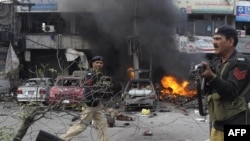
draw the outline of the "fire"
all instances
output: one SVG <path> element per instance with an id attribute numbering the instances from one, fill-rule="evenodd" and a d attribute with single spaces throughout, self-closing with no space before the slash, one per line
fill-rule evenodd
<path id="1" fill-rule="evenodd" d="M 189 90 L 188 87 L 189 82 L 187 81 L 183 81 L 182 83 L 178 83 L 177 79 L 175 77 L 171 76 L 165 76 L 161 79 L 161 83 L 163 87 L 163 90 L 162 88 L 161 93 L 165 95 L 167 94 L 171 94 L 185 96 L 192 97 L 196 94 L 196 90 Z"/>
<path id="2" fill-rule="evenodd" d="M 130 79 L 134 79 L 134 69 L 131 67 L 130 66 L 127 70 L 128 75 Z"/>

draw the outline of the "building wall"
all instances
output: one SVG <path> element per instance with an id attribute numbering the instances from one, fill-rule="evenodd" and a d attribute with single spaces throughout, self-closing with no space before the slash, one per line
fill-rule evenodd
<path id="1" fill-rule="evenodd" d="M 228 24 L 234 26 L 239 32 L 239 42 L 236 48 L 239 52 L 246 53 L 250 53 L 250 31 L 250 9 L 248 12 L 250 5 L 250 1 L 228 0 L 202 0 L 204 1 L 196 0 L 188 0 L 184 1 L 180 0 L 174 0 L 174 2 L 179 9 L 187 16 L 187 21 L 180 23 L 178 33 L 177 39 L 178 47 L 181 52 L 196 53 L 212 53 L 213 51 L 212 38 L 215 28 L 220 25 Z"/>
<path id="2" fill-rule="evenodd" d="M 90 49 L 90 46 L 87 41 L 86 41 L 79 36 L 69 35 L 53 34 L 27 34 L 26 37 L 26 49 L 65 49 L 69 48 L 76 49 Z"/>

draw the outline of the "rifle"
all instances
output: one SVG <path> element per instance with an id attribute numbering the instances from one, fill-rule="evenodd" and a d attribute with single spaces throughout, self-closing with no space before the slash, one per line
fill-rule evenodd
<path id="1" fill-rule="evenodd" d="M 205 86 L 205 80 L 203 77 L 202 80 L 199 76 L 199 74 L 203 72 L 205 70 L 203 69 L 201 64 L 199 64 L 197 65 L 191 66 L 190 75 L 194 77 L 197 89 L 197 95 L 198 105 L 199 113 L 201 116 L 205 116 L 209 113 L 207 113 L 205 107 L 204 109 L 203 99 L 203 95 L 205 95 L 204 84 Z"/>

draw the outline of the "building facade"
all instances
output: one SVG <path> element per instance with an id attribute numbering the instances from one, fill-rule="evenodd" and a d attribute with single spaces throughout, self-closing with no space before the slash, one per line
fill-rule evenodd
<path id="1" fill-rule="evenodd" d="M 184 16 L 187 19 L 177 27 L 177 40 L 179 49 L 181 52 L 196 53 L 213 53 L 212 37 L 215 28 L 220 25 L 228 24 L 234 26 L 238 30 L 239 36 L 239 42 L 236 48 L 239 52 L 246 53 L 246 54 L 250 53 L 249 38 L 250 40 L 249 26 L 250 22 L 249 13 L 250 5 L 250 1 L 236 0 L 202 0 L 204 1 L 196 0 L 184 0 L 186 1 L 178 0 L 173 0 L 177 7 Z"/>
<path id="2" fill-rule="evenodd" d="M 74 70 L 79 69 L 79 58 L 74 61 L 69 62 L 65 56 L 65 51 L 70 48 L 80 52 L 84 52 L 89 59 L 94 46 L 83 36 L 88 29 L 82 29 L 82 24 L 92 24 L 89 15 L 94 12 L 100 12 L 104 7 L 104 0 L 96 1 L 91 1 L 71 0 L 18 0 L 14 2 L 11 0 L 0 1 L 1 6 L 0 13 L 0 72 L 4 72 L 7 50 L 11 42 L 20 60 L 19 73 L 22 79 L 33 77 L 39 74 L 56 77 L 59 74 L 71 74 Z M 217 26 L 227 24 L 235 26 L 239 33 L 239 43 L 237 47 L 238 51 L 246 54 L 250 53 L 250 45 L 249 41 L 250 35 L 250 1 L 234 0 L 173 0 L 181 16 L 181 20 L 176 29 L 176 39 L 180 52 L 197 53 L 213 53 L 212 37 L 214 30 Z M 81 21 L 78 19 L 84 19 Z"/>
<path id="3" fill-rule="evenodd" d="M 58 74 L 69 75 L 76 69 L 82 69 L 77 66 L 80 60 L 79 58 L 72 62 L 72 60 L 69 62 L 65 56 L 66 49 L 70 48 L 80 52 L 88 53 L 91 47 L 88 42 L 81 35 L 79 18 L 83 11 L 76 11 L 80 8 L 73 8 L 77 5 L 80 6 L 82 2 L 77 0 L 19 0 L 14 3 L 10 3 L 14 9 L 13 10 L 13 22 L 10 24 L 16 27 L 12 32 L 14 35 L 13 39 L 14 47 L 18 54 L 21 63 L 19 67 L 20 77 L 24 79 L 32 77 L 36 77 L 38 75 L 45 75 L 48 77 L 56 77 Z M 94 11 L 98 7 L 93 7 Z"/>

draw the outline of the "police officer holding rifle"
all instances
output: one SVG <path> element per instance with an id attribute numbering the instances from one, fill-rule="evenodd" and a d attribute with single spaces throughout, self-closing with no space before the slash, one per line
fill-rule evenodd
<path id="1" fill-rule="evenodd" d="M 235 49 L 238 42 L 238 35 L 236 30 L 232 27 L 228 25 L 224 25 L 216 28 L 214 34 L 213 39 L 213 43 L 216 57 L 209 65 L 206 61 L 199 64 L 202 70 L 199 74 L 200 78 L 205 80 L 205 87 L 209 89 L 206 99 L 210 121 L 211 122 L 210 141 L 224 141 L 224 125 L 242 125 L 249 124 L 250 120 L 249 109 L 248 105 L 250 92 L 250 62 L 248 56 L 238 53 L 236 49 Z"/>

